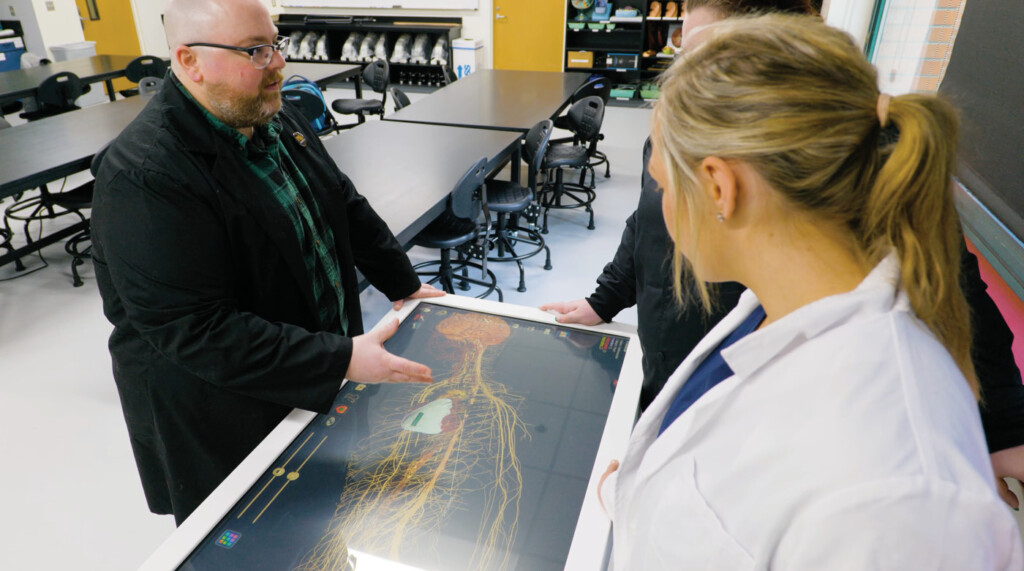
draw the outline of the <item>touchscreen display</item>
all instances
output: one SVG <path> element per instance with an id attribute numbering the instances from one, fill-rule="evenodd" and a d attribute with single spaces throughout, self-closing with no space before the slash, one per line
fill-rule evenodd
<path id="1" fill-rule="evenodd" d="M 432 367 L 433 384 L 345 384 L 328 415 L 317 415 L 185 561 L 181 569 L 293 569 L 305 571 L 359 569 L 359 558 L 382 558 L 420 569 L 561 570 L 566 559 L 625 352 L 628 338 L 421 302 L 384 346 L 391 352 Z"/>

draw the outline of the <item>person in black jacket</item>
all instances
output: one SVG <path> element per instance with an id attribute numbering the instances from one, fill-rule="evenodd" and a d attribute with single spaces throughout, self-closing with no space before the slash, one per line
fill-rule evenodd
<path id="1" fill-rule="evenodd" d="M 541 306 L 541 310 L 554 311 L 558 322 L 591 325 L 611 321 L 621 310 L 636 305 L 638 313 L 638 331 L 643 353 L 643 385 L 640 402 L 641 410 L 649 405 L 681 362 L 712 327 L 736 305 L 743 288 L 733 283 L 717 284 L 716 302 L 711 312 L 704 312 L 699 300 L 685 298 L 682 307 L 673 300 L 672 245 L 661 213 L 661 192 L 647 170 L 650 153 L 650 140 L 644 146 L 642 187 L 638 208 L 627 220 L 622 239 L 613 259 L 597 279 L 598 287 L 589 297 L 572 301 L 548 303 Z M 977 258 L 964 247 L 961 268 L 964 292 L 972 311 L 973 359 L 982 390 L 981 416 L 1001 496 L 1011 506 L 1019 508 L 1019 500 L 1009 489 L 1003 478 L 1024 479 L 1024 386 L 1012 353 L 1012 334 L 991 298 L 980 275 Z M 759 12 L 815 13 L 804 0 L 688 0 L 686 7 L 686 32 L 729 16 Z"/>
<path id="2" fill-rule="evenodd" d="M 363 335 L 355 268 L 399 306 L 404 298 L 443 295 L 420 282 L 395 236 L 329 157 L 309 123 L 293 108 L 281 107 L 282 45 L 268 11 L 259 0 L 174 0 L 164 16 L 173 63 L 161 90 L 106 151 L 98 168 L 92 219 L 93 257 L 105 314 L 114 327 L 109 343 L 115 379 L 148 504 L 153 513 L 172 513 L 180 524 L 230 472 L 294 407 L 327 413 L 344 377 L 358 382 L 431 381 L 428 367 L 389 354 L 381 345 L 398 324 Z"/>

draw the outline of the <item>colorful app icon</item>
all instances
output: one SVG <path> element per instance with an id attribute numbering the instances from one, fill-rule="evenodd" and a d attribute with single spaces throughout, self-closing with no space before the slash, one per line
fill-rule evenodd
<path id="1" fill-rule="evenodd" d="M 340 405 L 335 409 L 338 414 L 344 414 L 347 410 L 348 407 L 345 405 Z"/>
<path id="2" fill-rule="evenodd" d="M 229 530 L 225 530 L 217 540 L 216 545 L 229 549 L 235 545 L 241 536 L 240 532 Z"/>

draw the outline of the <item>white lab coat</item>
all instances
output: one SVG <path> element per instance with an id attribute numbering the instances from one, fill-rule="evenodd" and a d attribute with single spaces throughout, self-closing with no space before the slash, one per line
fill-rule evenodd
<path id="1" fill-rule="evenodd" d="M 816 301 L 745 337 L 722 353 L 735 374 L 707 392 L 658 437 L 665 411 L 697 364 L 760 303 L 749 290 L 736 308 L 694 349 L 639 420 L 619 470 L 599 490 L 613 523 L 613 565 L 614 571 L 736 569 L 816 570 L 877 569 L 1022 570 L 1020 535 L 1008 507 L 998 497 L 976 405 L 966 383 L 948 353 L 911 311 L 906 297 L 894 290 L 899 263 L 890 255 L 852 292 Z"/>

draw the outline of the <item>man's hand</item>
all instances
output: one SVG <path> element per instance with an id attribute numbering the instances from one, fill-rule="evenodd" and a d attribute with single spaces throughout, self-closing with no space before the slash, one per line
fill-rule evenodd
<path id="1" fill-rule="evenodd" d="M 604 322 L 596 313 L 586 299 L 579 299 L 573 301 L 548 303 L 540 306 L 541 311 L 554 312 L 556 315 L 555 320 L 560 323 L 580 324 L 590 326 L 596 325 Z"/>
<path id="2" fill-rule="evenodd" d="M 439 297 L 445 295 L 445 292 L 434 287 L 428 284 L 421 284 L 420 288 L 407 298 L 393 302 L 393 309 L 396 311 L 401 309 L 405 300 L 419 299 L 422 298 Z"/>
<path id="3" fill-rule="evenodd" d="M 997 481 L 997 488 L 1003 500 L 1014 509 L 1020 509 L 1020 502 L 1018 498 L 1009 488 L 1004 478 L 1011 478 L 1020 481 L 1024 481 L 1024 444 L 1015 447 L 1002 450 L 989 455 L 991 460 Z"/>
<path id="4" fill-rule="evenodd" d="M 351 381 L 363 383 L 432 382 L 432 372 L 427 366 L 393 355 L 381 345 L 396 332 L 399 325 L 397 318 L 390 323 L 365 334 L 353 337 L 352 355 L 346 377 Z"/>

